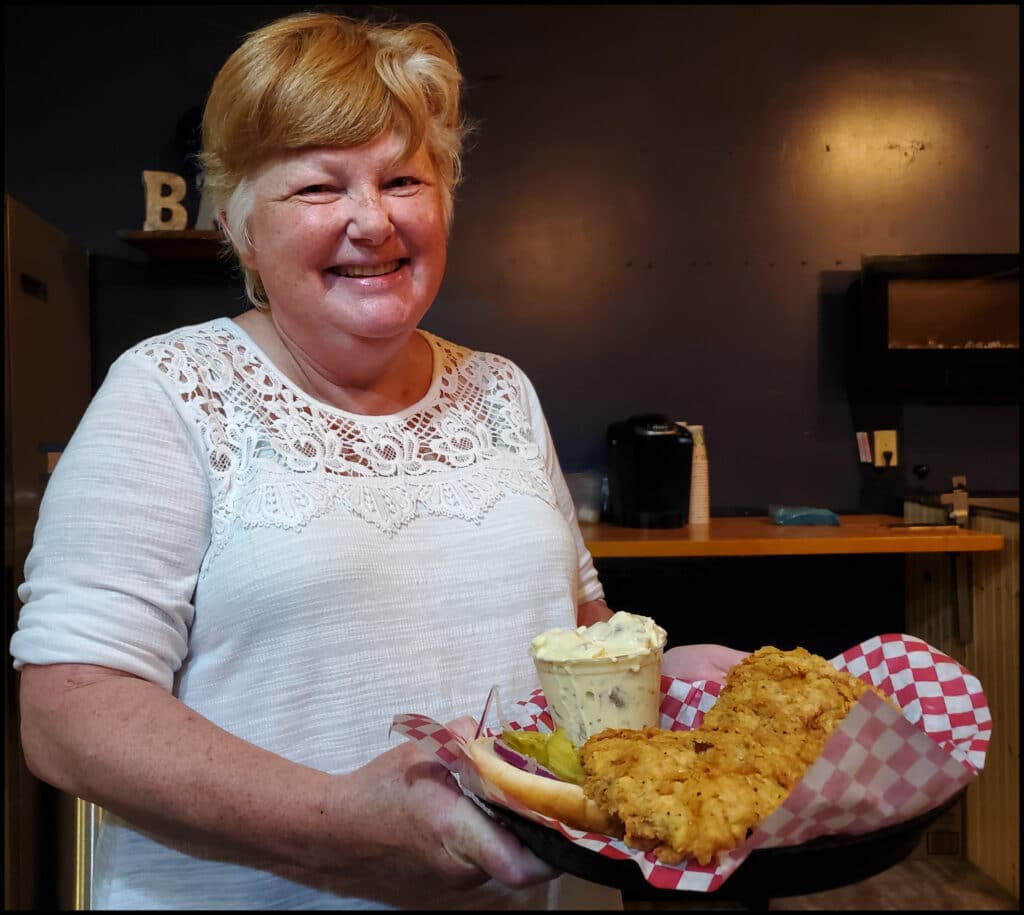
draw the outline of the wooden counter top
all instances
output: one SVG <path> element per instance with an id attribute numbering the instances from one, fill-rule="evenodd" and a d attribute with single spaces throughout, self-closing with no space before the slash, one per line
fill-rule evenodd
<path id="1" fill-rule="evenodd" d="M 839 526 L 778 526 L 768 517 L 718 517 L 702 528 L 688 526 L 671 529 L 632 529 L 601 523 L 580 522 L 580 529 L 593 558 L 755 556 L 963 552 L 999 550 L 1003 545 L 1003 535 L 955 527 L 892 527 L 903 522 L 899 516 L 877 515 L 842 515 Z"/>

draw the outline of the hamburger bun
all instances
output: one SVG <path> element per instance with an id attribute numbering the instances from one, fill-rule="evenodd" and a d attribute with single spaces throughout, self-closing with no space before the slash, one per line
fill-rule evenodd
<path id="1" fill-rule="evenodd" d="M 538 813 L 557 820 L 572 828 L 609 835 L 622 836 L 622 826 L 616 818 L 605 813 L 586 796 L 579 785 L 527 772 L 509 763 L 494 751 L 494 737 L 480 737 L 468 742 L 464 748 L 481 777 L 521 804 Z"/>

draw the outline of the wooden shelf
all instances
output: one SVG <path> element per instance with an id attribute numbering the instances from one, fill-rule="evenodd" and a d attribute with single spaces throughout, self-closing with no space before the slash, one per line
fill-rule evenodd
<path id="1" fill-rule="evenodd" d="M 843 515 L 839 526 L 799 526 L 777 525 L 768 517 L 714 517 L 708 526 L 667 529 L 633 529 L 601 523 L 580 523 L 580 530 L 593 558 L 754 556 L 974 552 L 1002 549 L 1004 539 L 1001 535 L 956 527 L 896 526 L 904 523 L 901 517 L 882 515 Z"/>
<path id="2" fill-rule="evenodd" d="M 223 237 L 218 230 L 136 230 L 118 232 L 118 238 L 143 251 L 150 257 L 164 259 L 216 260 L 221 253 Z"/>

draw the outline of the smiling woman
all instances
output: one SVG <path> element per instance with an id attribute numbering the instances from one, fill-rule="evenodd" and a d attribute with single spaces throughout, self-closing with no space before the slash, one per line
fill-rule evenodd
<path id="1" fill-rule="evenodd" d="M 459 72 L 449 39 L 431 25 L 368 24 L 327 13 L 289 16 L 249 35 L 215 78 L 205 109 L 202 159 L 216 211 L 242 267 L 252 310 L 144 339 L 117 358 L 49 481 L 19 595 L 24 603 L 11 647 L 21 678 L 23 744 L 28 765 L 39 778 L 103 808 L 92 897 L 95 908 L 354 908 L 423 905 L 446 909 L 622 907 L 618 892 L 559 875 L 467 799 L 449 772 L 415 744 L 388 745 L 391 716 L 413 708 L 471 734 L 482 691 L 496 682 L 513 695 L 529 693 L 537 677 L 527 648 L 533 635 L 611 616 L 581 532 L 535 388 L 514 361 L 440 339 L 418 327 L 442 283 L 462 134 Z"/>

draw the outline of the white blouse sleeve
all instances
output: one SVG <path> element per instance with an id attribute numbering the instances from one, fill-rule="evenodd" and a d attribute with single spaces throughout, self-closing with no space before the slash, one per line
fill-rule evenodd
<path id="1" fill-rule="evenodd" d="M 157 370 L 126 355 L 116 361 L 88 408 L 46 486 L 19 596 L 24 603 L 10 647 L 16 669 L 26 664 L 87 663 L 124 670 L 169 689 L 186 654 L 197 578 L 211 535 L 211 495 L 192 429 L 187 428 Z"/>
<path id="2" fill-rule="evenodd" d="M 536 391 L 526 374 L 518 369 L 525 394 L 527 415 L 551 483 L 558 507 L 568 523 L 575 541 L 578 559 L 577 604 L 604 598 L 604 592 L 591 556 L 580 531 L 572 497 L 564 478 L 553 441 Z"/>

